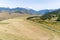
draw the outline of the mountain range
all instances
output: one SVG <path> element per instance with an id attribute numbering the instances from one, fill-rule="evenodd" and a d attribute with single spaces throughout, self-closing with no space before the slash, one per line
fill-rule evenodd
<path id="1" fill-rule="evenodd" d="M 38 14 L 36 15 L 43 14 L 44 14 L 48 12 L 52 12 L 54 10 L 50 10 L 46 9 L 37 11 L 32 9 L 22 8 L 16 7 L 18 8 L 8 8 L 0 7 L 0 12 L 7 11 L 5 12 L 10 12 L 21 13 L 33 14 Z"/>

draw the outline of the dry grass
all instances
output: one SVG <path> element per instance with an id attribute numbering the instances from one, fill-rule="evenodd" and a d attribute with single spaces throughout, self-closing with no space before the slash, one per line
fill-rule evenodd
<path id="1" fill-rule="evenodd" d="M 27 15 L 25 16 L 26 15 L 22 16 L 11 19 L 1 21 L 1 23 L 9 23 L 7 24 L 2 25 L 4 24 L 0 24 L 0 40 L 60 40 L 60 37 L 54 33 L 50 32 L 47 31 L 42 28 L 39 28 L 43 26 L 42 25 L 38 25 L 32 22 L 27 21 L 26 18 L 27 17 L 29 17 Z"/>

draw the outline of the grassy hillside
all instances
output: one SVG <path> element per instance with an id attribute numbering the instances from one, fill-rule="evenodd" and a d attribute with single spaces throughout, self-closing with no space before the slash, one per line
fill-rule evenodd
<path id="1" fill-rule="evenodd" d="M 42 21 L 40 14 L 39 16 L 35 15 L 24 14 L 14 13 L 10 13 L 10 14 L 7 12 L 1 12 L 0 15 L 0 40 L 60 40 L 60 27 L 59 29 L 60 23 L 59 22 L 55 22 L 54 20 L 54 22 L 43 20 Z M 55 33 L 59 33 L 59 37 L 57 34 Z M 56 26 L 57 24 L 57 28 Z M 32 21 L 29 21 L 30 20 Z M 32 22 L 33 21 L 35 22 Z"/>
<path id="2" fill-rule="evenodd" d="M 42 24 L 42 25 L 46 25 L 43 27 L 47 29 L 57 33 L 60 35 L 60 21 L 57 21 L 57 18 L 52 17 L 51 19 L 49 19 L 50 16 L 53 16 L 51 14 L 48 15 L 48 14 L 43 15 L 43 19 L 41 19 L 42 16 L 32 16 L 32 17 L 28 17 L 27 20 L 30 20 L 30 21 L 36 22 L 36 23 Z M 45 17 L 47 17 L 47 19 L 44 19 Z M 50 15 L 50 16 L 49 15 Z M 58 16 L 57 16 L 58 17 Z M 60 17 L 59 18 L 60 18 Z M 46 26 L 46 27 L 45 27 Z"/>
<path id="3" fill-rule="evenodd" d="M 24 14 L 17 13 L 13 13 L 9 14 L 9 12 L 1 12 L 0 15 L 0 20 L 3 20 L 13 18 L 18 17 Z"/>
<path id="4" fill-rule="evenodd" d="M 45 14 L 42 16 L 41 17 L 42 20 L 47 20 L 45 19 L 56 21 L 60 21 L 60 9 L 58 10 L 56 10 L 52 12 L 50 12 L 46 14 Z"/>
<path id="5" fill-rule="evenodd" d="M 45 25 L 39 24 L 26 20 L 27 17 L 31 15 L 21 15 L 23 16 L 13 18 L 0 21 L 0 40 L 60 40 L 60 37 L 56 34 L 52 32 L 47 30 L 48 29 L 42 28 L 45 27 Z"/>

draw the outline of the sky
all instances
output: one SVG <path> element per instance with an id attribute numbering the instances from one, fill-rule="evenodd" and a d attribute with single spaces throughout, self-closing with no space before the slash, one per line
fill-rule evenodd
<path id="1" fill-rule="evenodd" d="M 0 7 L 4 7 L 13 8 L 20 7 L 24 8 L 28 8 L 36 10 L 49 9 L 55 9 L 60 8 L 60 0 L 0 0 Z"/>

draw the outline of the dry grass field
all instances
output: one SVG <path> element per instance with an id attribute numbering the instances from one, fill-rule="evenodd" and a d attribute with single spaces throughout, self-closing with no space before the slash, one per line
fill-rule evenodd
<path id="1" fill-rule="evenodd" d="M 29 16 L 25 15 L 21 15 L 23 16 L 13 18 L 0 21 L 0 40 L 60 40 L 60 37 L 55 33 L 45 29 L 44 27 L 43 29 L 43 25 L 32 22 L 31 22 L 25 19 Z"/>

